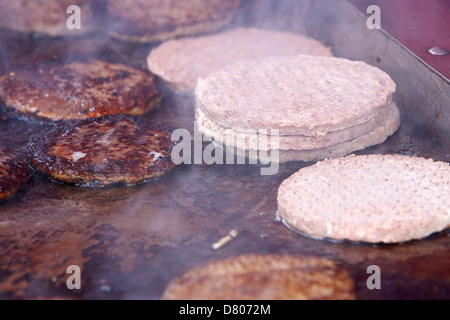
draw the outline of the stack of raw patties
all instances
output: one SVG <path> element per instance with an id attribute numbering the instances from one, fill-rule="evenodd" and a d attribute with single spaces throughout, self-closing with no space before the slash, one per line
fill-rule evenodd
<path id="1" fill-rule="evenodd" d="M 311 161 L 344 156 L 358 150 L 382 143 L 399 128 L 400 120 L 399 111 L 391 98 L 396 89 L 395 84 L 388 75 L 379 69 L 362 62 L 357 62 L 340 58 L 299 55 L 301 56 L 275 57 L 242 61 L 218 71 L 199 81 L 195 92 L 197 100 L 196 118 L 201 132 L 228 147 L 236 147 L 237 153 L 257 160 L 266 161 L 267 151 L 279 152 L 279 162 L 298 161 Z"/>

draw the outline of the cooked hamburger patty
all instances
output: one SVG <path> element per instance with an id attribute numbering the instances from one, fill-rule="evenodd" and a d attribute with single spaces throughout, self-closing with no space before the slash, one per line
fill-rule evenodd
<path id="1" fill-rule="evenodd" d="M 0 97 L 3 101 L 7 110 L 30 117 L 45 119 L 53 121 L 92 118 L 113 114 L 142 115 L 160 104 L 161 99 L 153 76 L 148 72 L 134 69 L 121 64 L 114 64 L 96 60 L 86 62 L 75 62 L 65 65 L 42 64 L 36 71 L 21 71 L 4 75 L 0 80 Z"/>
<path id="2" fill-rule="evenodd" d="M 370 156 L 353 156 L 321 162 L 313 166 L 302 169 L 282 183 L 278 192 L 278 212 L 288 225 L 315 238 L 358 241 L 373 243 L 395 243 L 424 238 L 433 233 L 442 231 L 450 226 L 450 164 L 415 157 L 384 155 L 372 155 Z"/>
<path id="3" fill-rule="evenodd" d="M 380 113 L 380 108 L 390 102 L 391 96 L 395 91 L 396 85 L 386 73 L 363 62 L 356 62 L 340 58 L 299 55 L 301 56 L 268 58 L 240 62 L 214 73 L 206 78 L 199 81 L 196 89 L 197 105 L 210 119 L 221 126 L 241 131 L 248 129 L 279 129 L 281 135 L 323 136 L 330 132 L 349 128 L 366 122 Z"/>
<path id="4" fill-rule="evenodd" d="M 326 56 L 332 56 L 330 49 L 324 46 L 320 42 L 306 37 L 285 32 L 279 32 L 249 28 L 239 28 L 234 30 L 218 34 L 199 37 L 178 39 L 165 42 L 158 47 L 152 50 L 147 60 L 150 71 L 160 76 L 175 91 L 186 93 L 193 92 L 199 78 L 204 78 L 213 72 L 238 61 L 268 56 L 284 56 L 304 54 Z"/>
<path id="5" fill-rule="evenodd" d="M 351 141 L 372 131 L 376 128 L 385 124 L 388 119 L 396 117 L 397 112 L 394 110 L 397 109 L 394 103 L 390 103 L 376 116 L 364 123 L 350 128 L 331 132 L 324 136 L 305 136 L 299 135 L 279 136 L 278 146 L 275 147 L 280 150 L 307 150 L 324 148 L 344 142 Z M 238 140 L 244 138 L 248 139 L 247 145 L 263 150 L 271 149 L 270 136 L 271 131 L 267 130 L 267 137 L 269 141 L 263 144 L 258 143 L 261 138 L 257 131 L 254 133 L 242 133 L 230 128 L 225 128 L 215 123 L 206 116 L 201 110 L 196 109 L 196 120 L 199 126 L 199 131 L 205 135 L 214 139 L 214 140 L 224 144 L 228 144 L 233 140 L 236 146 Z"/>
<path id="6" fill-rule="evenodd" d="M 336 300 L 348 300 L 355 299 L 354 284 L 347 272 L 336 267 L 332 261 L 323 258 L 301 257 L 294 257 L 279 255 L 243 255 L 233 258 L 212 262 L 204 266 L 197 267 L 171 282 L 163 295 L 163 299 L 168 300 Z"/>
<path id="7" fill-rule="evenodd" d="M 59 36 L 84 33 L 92 31 L 94 20 L 90 8 L 90 0 L 79 0 L 75 1 L 69 0 L 0 0 L 0 28 L 4 28 L 22 32 L 36 32 L 46 34 L 52 36 Z M 66 23 L 69 16 L 66 12 L 68 7 L 75 4 L 81 8 L 81 30 L 69 30 Z"/>
<path id="8" fill-rule="evenodd" d="M 170 130 L 146 120 L 124 115 L 115 115 L 101 118 L 64 122 L 31 138 L 27 145 L 27 155 L 30 163 L 35 169 L 44 173 L 59 181 L 84 185 L 97 185 L 104 186 L 119 183 L 124 183 L 130 185 L 162 175 L 174 167 L 173 163 L 170 158 L 173 145 Z"/>
<path id="9" fill-rule="evenodd" d="M 101 0 L 96 3 L 97 12 L 104 15 L 102 24 L 106 32 L 115 37 L 124 40 L 136 42 L 153 42 L 162 41 L 181 36 L 185 36 L 217 31 L 230 22 L 234 14 L 240 3 L 240 0 L 169 0 L 163 1 L 159 0 Z"/>
<path id="10" fill-rule="evenodd" d="M 13 154 L 9 151 L 5 150 L 0 150 L 0 200 L 7 198 L 14 194 L 25 184 L 28 179 L 30 171 L 28 165 L 23 161 L 18 158 Z"/>
<path id="11" fill-rule="evenodd" d="M 326 147 L 314 149 L 300 150 L 279 150 L 279 162 L 282 163 L 296 161 L 303 161 L 307 162 L 312 161 L 323 160 L 329 158 L 336 158 L 348 155 L 356 151 L 363 150 L 369 147 L 380 144 L 385 142 L 388 137 L 392 135 L 398 130 L 400 123 L 400 114 L 396 106 L 390 110 L 390 113 L 385 122 L 366 134 L 357 137 L 352 140 L 346 141 Z M 251 149 L 247 150 L 237 149 L 236 154 L 263 162 L 274 162 L 275 160 L 273 156 L 269 157 L 263 152 L 259 152 L 265 148 L 262 148 L 257 151 Z"/>

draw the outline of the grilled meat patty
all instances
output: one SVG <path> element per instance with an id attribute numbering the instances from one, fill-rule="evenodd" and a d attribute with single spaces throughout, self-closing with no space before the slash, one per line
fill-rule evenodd
<path id="1" fill-rule="evenodd" d="M 250 254 L 212 262 L 204 266 L 200 266 L 173 280 L 167 287 L 163 296 L 164 300 L 330 300 L 334 299 L 345 300 L 355 299 L 354 286 L 353 281 L 345 270 L 337 268 L 333 262 L 327 259 L 321 258 L 304 257 L 281 255 L 262 255 Z"/>
<path id="2" fill-rule="evenodd" d="M 171 133 L 167 128 L 140 118 L 124 115 L 116 115 L 93 119 L 63 122 L 30 138 L 27 145 L 27 156 L 31 166 L 56 180 L 64 182 L 95 186 L 104 186 L 119 183 L 131 185 L 162 175 L 170 170 L 175 166 L 171 160 L 171 152 L 173 145 L 171 138 Z"/>
<path id="3" fill-rule="evenodd" d="M 90 0 L 79 0 L 75 1 L 69 0 L 0 0 L 0 28 L 10 29 L 21 32 L 36 32 L 46 34 L 52 36 L 77 35 L 86 33 L 92 31 L 94 27 L 94 21 L 90 8 Z M 79 5 L 81 12 L 81 29 L 77 30 L 68 30 L 66 22 L 70 15 L 66 12 L 68 7 L 72 5 Z"/>
<path id="4" fill-rule="evenodd" d="M 241 1 L 239 0 L 167 0 L 163 1 L 159 0 L 97 0 L 94 6 L 96 14 L 100 15 L 102 23 L 106 32 L 112 36 L 123 40 L 137 42 L 157 42 L 181 36 L 195 35 L 207 32 L 213 32 L 220 29 L 230 22 Z"/>
<path id="5" fill-rule="evenodd" d="M 113 114 L 121 114 L 140 115 L 144 114 L 153 108 L 160 105 L 161 100 L 155 78 L 147 71 L 137 70 L 121 64 L 115 64 L 96 60 L 86 62 L 75 62 L 65 65 L 60 64 L 44 63 L 34 71 L 22 71 L 9 73 L 0 78 L 0 96 L 7 110 L 27 117 L 44 119 L 54 121 L 92 118 Z"/>
<path id="6" fill-rule="evenodd" d="M 30 172 L 28 164 L 16 157 L 14 154 L 7 150 L 0 150 L 0 200 L 7 198 L 14 194 L 25 184 L 28 179 Z"/>

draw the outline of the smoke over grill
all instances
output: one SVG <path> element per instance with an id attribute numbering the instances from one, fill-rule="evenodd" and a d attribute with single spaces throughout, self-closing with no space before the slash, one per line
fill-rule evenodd
<path id="1" fill-rule="evenodd" d="M 390 280 L 382 293 L 387 298 L 397 298 L 398 288 L 409 284 L 407 297 L 442 297 L 446 288 L 430 292 L 422 288 L 440 288 L 443 275 L 448 274 L 448 231 L 423 242 L 417 242 L 402 246 L 360 246 L 346 243 L 332 244 L 298 236 L 276 221 L 276 194 L 281 182 L 295 172 L 311 163 L 295 162 L 280 165 L 278 175 L 260 176 L 261 165 L 189 165 L 177 167 L 163 177 L 133 187 L 87 188 L 55 182 L 36 172 L 19 194 L 0 204 L 0 298 L 159 299 L 169 281 L 190 269 L 216 259 L 251 253 L 305 254 L 325 257 L 335 260 L 362 284 L 368 264 L 378 263 L 385 267 L 383 277 Z M 450 162 L 450 152 L 435 137 L 445 137 L 446 123 L 437 121 L 433 113 L 446 115 L 447 105 L 440 100 L 445 87 L 430 69 L 407 55 L 397 42 L 380 32 L 369 33 L 365 26 L 365 18 L 345 1 L 323 0 L 243 0 L 230 22 L 213 30 L 227 30 L 239 27 L 253 27 L 305 34 L 332 48 L 334 55 L 365 61 L 388 72 L 400 88 L 394 99 L 402 110 L 402 125 L 399 131 L 384 144 L 362 151 L 357 154 L 402 154 L 427 157 L 439 161 Z M 145 43 L 125 40 L 110 33 L 126 25 L 115 17 L 106 18 L 106 0 L 79 1 L 39 0 L 0 0 L 0 76 L 25 70 L 37 71 L 42 64 L 63 65 L 76 61 L 99 60 L 123 64 L 138 69 L 147 70 L 147 55 L 162 42 L 154 41 Z M 191 96 L 175 94 L 162 85 L 162 107 L 143 116 L 144 120 L 159 122 L 167 126 L 194 131 L 195 99 Z M 29 137 L 56 125 L 52 123 L 12 118 L 7 112 L 0 111 L 0 148 L 9 148 L 21 158 L 26 158 L 24 147 Z M 66 286 L 66 268 L 70 265 L 80 266 L 82 274 L 82 292 L 70 292 Z M 67 6 L 80 5 L 82 15 L 81 30 L 63 30 L 68 17 Z M 116 1 L 123 6 L 139 10 L 139 3 L 170 4 L 176 0 Z M 237 230 L 237 236 L 217 251 L 210 247 L 232 231 Z M 40 14 L 45 23 L 55 23 L 53 30 L 33 27 L 27 15 L 31 15 L 36 23 Z M 358 287 L 358 298 L 374 298 L 374 293 Z M 18 5 L 12 12 L 7 5 Z"/>
<path id="2" fill-rule="evenodd" d="M 0 37 L 1 45 L 5 50 L 1 50 L 0 72 L 4 73 L 16 68 L 29 68 L 40 61 L 51 60 L 66 63 L 76 60 L 83 60 L 96 58 L 114 62 L 122 62 L 144 68 L 146 55 L 154 45 L 158 44 L 158 39 L 146 44 L 119 40 L 110 35 L 112 30 L 131 29 L 138 33 L 139 26 L 130 22 L 127 26 L 120 17 L 109 16 L 106 12 L 107 0 L 97 0 L 77 2 L 81 10 L 81 30 L 67 30 L 66 22 L 70 15 L 65 11 L 74 1 L 15 1 L 1 0 L 0 5 L 0 27 L 2 31 Z M 302 21 L 310 1 L 292 1 L 248 0 L 242 2 L 238 12 L 234 16 L 232 20 L 225 28 L 230 29 L 239 26 L 251 26 L 282 30 L 298 31 L 302 29 Z M 140 6 L 144 3 L 146 8 L 153 6 L 169 6 L 178 1 L 120 1 L 121 6 L 132 6 L 138 8 L 132 12 L 138 12 L 142 15 L 136 18 L 145 18 L 145 11 L 139 11 Z M 174 28 L 173 24 L 163 21 L 157 32 L 164 33 Z M 229 10 L 225 5 L 221 10 Z M 201 1 L 190 1 L 194 3 L 201 3 Z M 166 25 L 167 30 L 161 29 Z M 287 12 L 290 17 L 285 18 Z M 129 18 L 130 14 L 124 16 Z M 197 33 L 206 33 L 202 31 Z"/>

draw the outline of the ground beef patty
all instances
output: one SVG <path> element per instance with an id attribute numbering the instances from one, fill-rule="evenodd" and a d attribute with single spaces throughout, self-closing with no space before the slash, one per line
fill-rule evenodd
<path id="1" fill-rule="evenodd" d="M 114 114 L 142 115 L 160 104 L 161 100 L 155 78 L 147 71 L 137 70 L 121 64 L 115 64 L 94 60 L 87 62 L 75 62 L 64 65 L 60 64 L 44 63 L 36 70 L 12 72 L 0 78 L 0 96 L 7 110 L 27 117 L 45 119 L 53 121 L 91 118 Z"/>
<path id="2" fill-rule="evenodd" d="M 240 3 L 240 0 L 167 0 L 163 1 L 159 0 L 97 0 L 94 7 L 96 13 L 100 16 L 104 30 L 112 36 L 123 40 L 137 42 L 153 42 L 162 41 L 181 36 L 195 35 L 203 33 L 217 31 L 229 23 Z"/>
<path id="3" fill-rule="evenodd" d="M 46 34 L 52 36 L 77 35 L 86 33 L 92 31 L 95 25 L 93 17 L 90 8 L 90 0 L 79 0 L 75 1 L 71 0 L 0 0 L 0 28 L 4 28 L 22 32 L 34 32 Z M 80 7 L 81 13 L 81 29 L 77 30 L 71 30 L 67 28 L 67 20 L 71 14 L 67 14 L 67 8 L 72 5 L 76 5 Z"/>
<path id="4" fill-rule="evenodd" d="M 215 71 L 239 61 L 270 56 L 286 56 L 302 54 L 324 56 L 332 56 L 331 50 L 316 40 L 299 35 L 286 32 L 280 32 L 251 28 L 239 28 L 218 34 L 197 37 L 177 39 L 165 42 L 151 51 L 147 59 L 149 70 L 158 75 L 175 91 L 192 94 L 199 78 L 204 78 Z"/>
<path id="5" fill-rule="evenodd" d="M 282 255 L 253 255 L 244 255 L 228 259 L 212 262 L 204 266 L 200 266 L 173 280 L 168 286 L 163 296 L 164 300 L 348 300 L 355 299 L 354 286 L 353 281 L 345 271 L 336 267 L 332 261 L 323 258 L 301 257 Z"/>
<path id="6" fill-rule="evenodd" d="M 15 193 L 25 184 L 28 179 L 30 171 L 28 165 L 23 161 L 18 158 L 8 150 L 0 150 L 0 200 L 2 200 L 9 197 Z"/>
<path id="7" fill-rule="evenodd" d="M 266 163 L 275 162 L 286 163 L 284 162 L 303 161 L 305 162 L 323 160 L 329 158 L 334 158 L 343 157 L 357 151 L 363 150 L 374 145 L 382 144 L 392 135 L 398 130 L 400 123 L 400 116 L 399 111 L 395 105 L 390 111 L 389 115 L 385 122 L 367 133 L 350 140 L 322 148 L 297 150 L 293 149 L 289 150 L 278 150 L 278 161 L 273 153 L 274 149 L 269 157 L 266 152 L 259 152 L 264 149 L 253 150 L 255 149 L 242 149 L 237 146 L 236 153 L 238 155 Z"/>
<path id="8" fill-rule="evenodd" d="M 324 57 L 300 55 L 291 57 L 273 57 L 239 62 L 214 73 L 204 79 L 200 79 L 196 88 L 197 106 L 208 118 L 221 126 L 243 132 L 247 129 L 279 129 L 281 135 L 324 136 L 330 132 L 349 128 L 366 122 L 380 113 L 382 107 L 391 102 L 391 97 L 397 87 L 389 76 L 381 70 L 363 62 L 331 57 Z"/>
<path id="9" fill-rule="evenodd" d="M 434 233 L 444 230 L 450 226 L 450 164 L 416 157 L 387 155 L 371 155 L 369 156 L 352 156 L 324 161 L 301 170 L 283 182 L 278 190 L 278 212 L 287 225 L 315 238 L 323 239 L 344 240 L 373 243 L 395 243 L 424 238 Z"/>
<path id="10" fill-rule="evenodd" d="M 346 129 L 331 132 L 324 136 L 304 136 L 300 135 L 292 136 L 280 136 L 278 140 L 279 144 L 276 148 L 283 151 L 290 150 L 302 151 L 307 150 L 317 150 L 345 142 L 349 142 L 359 137 L 366 135 L 381 126 L 385 126 L 392 118 L 397 124 L 396 128 L 389 127 L 387 132 L 380 132 L 385 138 L 398 129 L 399 119 L 399 115 L 398 110 L 395 104 L 391 103 L 383 108 L 379 115 L 362 124 Z M 243 149 L 251 149 L 252 147 L 259 150 L 270 150 L 275 148 L 271 146 L 270 135 L 270 130 L 267 130 L 267 143 L 260 145 L 261 137 L 257 132 L 253 133 L 242 133 L 231 128 L 224 128 L 210 120 L 200 109 L 196 109 L 196 119 L 199 126 L 199 131 L 218 142 L 226 145 L 231 144 Z M 237 141 L 245 141 L 244 145 L 239 146 Z"/>
<path id="11" fill-rule="evenodd" d="M 132 185 L 164 174 L 175 166 L 171 160 L 171 151 L 173 146 L 170 130 L 147 120 L 125 115 L 117 115 L 79 121 L 72 121 L 61 123 L 30 138 L 27 145 L 27 156 L 32 167 L 59 181 L 84 185 L 103 186 L 119 183 Z"/>

